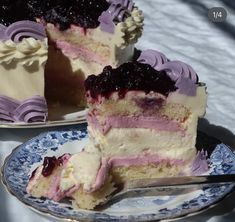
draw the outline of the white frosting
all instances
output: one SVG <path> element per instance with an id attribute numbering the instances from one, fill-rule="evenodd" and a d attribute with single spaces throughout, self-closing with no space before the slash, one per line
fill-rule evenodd
<path id="1" fill-rule="evenodd" d="M 202 117 L 205 113 L 206 112 L 207 98 L 206 85 L 202 83 L 203 84 L 198 87 L 197 86 L 197 91 L 196 96 L 189 96 L 178 93 L 176 92 L 175 94 L 174 92 L 170 94 L 169 95 L 167 98 L 167 103 L 176 103 L 184 105 L 184 106 L 193 111 L 193 113 L 199 117 Z"/>
<path id="2" fill-rule="evenodd" d="M 129 44 L 133 44 L 137 42 L 138 38 L 142 35 L 143 29 L 143 24 L 144 18 L 142 14 L 142 11 L 135 7 L 131 13 L 131 16 L 125 19 L 126 20 L 117 24 L 117 28 L 118 32 L 124 33 L 123 37 L 125 41 L 123 41 L 123 43 L 117 46 L 121 46 Z"/>
<path id="3" fill-rule="evenodd" d="M 32 38 L 27 38 L 18 43 L 15 43 L 10 40 L 4 42 L 0 42 L 0 78 L 2 83 L 5 83 L 0 85 L 0 95 L 7 96 L 19 100 L 24 100 L 30 98 L 35 95 L 44 96 L 44 67 L 47 60 L 47 40 L 42 41 L 36 40 Z"/>
<path id="4" fill-rule="evenodd" d="M 61 175 L 60 187 L 62 191 L 65 191 L 75 186 L 83 185 L 83 190 L 88 191 L 90 191 L 95 183 L 97 173 L 100 167 L 101 161 L 101 156 L 97 153 L 93 153 L 79 152 L 81 153 L 74 154 L 69 160 L 62 172 Z"/>
<path id="5" fill-rule="evenodd" d="M 10 64 L 17 61 L 26 66 L 30 66 L 36 63 L 39 65 L 45 65 L 45 63 L 47 59 L 47 40 L 45 39 L 44 41 L 36 40 L 33 38 L 26 38 L 21 41 L 21 42 L 17 43 L 10 40 L 0 42 L 0 64 L 4 63 L 9 64 Z"/>

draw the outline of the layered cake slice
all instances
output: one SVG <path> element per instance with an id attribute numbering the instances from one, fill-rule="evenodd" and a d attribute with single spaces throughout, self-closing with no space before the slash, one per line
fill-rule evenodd
<path id="1" fill-rule="evenodd" d="M 107 66 L 99 76 L 93 75 L 89 76 L 85 83 L 89 108 L 88 116 L 87 116 L 90 144 L 86 147 L 86 151 L 93 152 L 100 152 L 102 156 L 108 159 L 112 169 L 111 174 L 120 181 L 123 182 L 128 179 L 136 179 L 144 177 L 188 175 L 192 175 L 192 163 L 197 153 L 195 147 L 198 118 L 203 116 L 205 112 L 207 96 L 205 84 L 198 82 L 198 76 L 191 66 L 179 61 L 171 61 L 163 54 L 152 50 L 148 50 L 141 53 L 137 61 L 126 63 L 115 69 Z"/>
<path id="2" fill-rule="evenodd" d="M 23 20 L 9 24 L 0 24 L 0 77 L 1 81 L 0 88 L 0 122 L 44 122 L 47 118 L 47 104 L 44 95 L 44 81 L 45 83 L 44 72 L 45 65 L 47 58 L 47 40 L 44 28 L 41 24 L 27 20 Z"/>
<path id="3" fill-rule="evenodd" d="M 83 106 L 85 102 L 83 82 L 88 75 L 100 73 L 106 65 L 110 65 L 115 68 L 124 62 L 132 59 L 135 44 L 142 33 L 143 25 L 143 18 L 142 13 L 134 4 L 132 0 L 88 0 L 71 0 L 67 1 L 53 0 L 46 1 L 30 0 L 28 4 L 33 16 L 38 21 L 45 25 L 49 40 L 49 57 L 46 69 L 46 95 L 49 100 L 55 102 L 61 102 Z"/>
<path id="4" fill-rule="evenodd" d="M 191 66 L 179 61 L 170 61 L 166 56 L 159 52 L 151 50 L 140 52 L 137 61 L 125 63 L 117 68 L 106 66 L 101 74 L 89 76 L 85 82 L 86 93 L 89 107 L 89 111 L 87 116 L 89 141 L 85 148 L 79 153 L 71 155 L 61 172 L 59 189 L 63 193 L 73 190 L 68 195 L 73 201 L 73 206 L 77 208 L 92 209 L 105 200 L 120 186 L 131 180 L 147 178 L 170 177 L 185 175 L 200 174 L 208 170 L 207 155 L 204 151 L 197 152 L 195 145 L 198 118 L 204 116 L 207 97 L 205 84 L 200 82 L 197 75 Z M 28 192 L 33 194 L 33 190 Z"/>

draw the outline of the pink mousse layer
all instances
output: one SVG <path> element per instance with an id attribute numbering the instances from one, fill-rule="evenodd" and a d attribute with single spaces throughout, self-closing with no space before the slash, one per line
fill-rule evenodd
<path id="1" fill-rule="evenodd" d="M 141 128 L 154 129 L 162 131 L 167 131 L 174 132 L 179 131 L 184 132 L 184 130 L 180 127 L 179 123 L 166 119 L 158 117 L 152 117 L 140 116 L 136 117 L 132 116 L 114 116 L 106 117 L 104 121 L 101 123 L 96 117 L 96 116 L 89 113 L 87 117 L 88 124 L 92 125 L 92 127 L 97 129 L 104 134 L 105 134 L 112 128 Z"/>
<path id="2" fill-rule="evenodd" d="M 61 41 L 57 40 L 56 43 L 57 48 L 61 49 L 62 52 L 67 56 L 72 59 L 81 58 L 83 58 L 85 61 L 96 62 L 100 64 L 106 64 L 108 63 L 107 60 L 100 55 L 97 54 L 81 46 L 77 46 L 73 44 L 67 43 L 69 42 Z"/>

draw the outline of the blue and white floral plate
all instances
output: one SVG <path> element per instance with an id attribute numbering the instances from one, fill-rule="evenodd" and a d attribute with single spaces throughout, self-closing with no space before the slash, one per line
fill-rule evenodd
<path id="1" fill-rule="evenodd" d="M 115 221 L 153 221 L 165 219 L 171 219 L 195 213 L 207 208 L 217 203 L 234 190 L 235 183 L 228 183 L 221 185 L 205 185 L 200 187 L 175 189 L 168 189 L 167 195 L 163 193 L 158 196 L 150 196 L 135 198 L 124 199 L 101 211 L 73 210 L 70 204 L 65 202 L 59 203 L 46 199 L 40 199 L 29 196 L 26 192 L 26 186 L 32 171 L 37 166 L 42 163 L 44 156 L 59 156 L 66 152 L 74 153 L 80 151 L 88 141 L 86 127 L 85 125 L 83 129 L 77 129 L 62 131 L 54 131 L 42 134 L 19 146 L 7 157 L 2 168 L 2 179 L 8 191 L 26 205 L 37 212 L 56 221 L 64 221 L 68 220 L 79 221 L 95 221 L 99 222 L 108 221 L 110 222 Z M 211 152 L 210 163 L 210 174 L 224 174 L 235 173 L 235 157 L 231 150 L 225 145 L 219 142 Z"/>

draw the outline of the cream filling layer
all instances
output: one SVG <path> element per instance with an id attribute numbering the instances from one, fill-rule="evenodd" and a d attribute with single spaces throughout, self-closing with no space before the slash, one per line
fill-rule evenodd
<path id="1" fill-rule="evenodd" d="M 191 159 L 195 154 L 195 148 L 196 132 L 197 122 L 195 121 L 190 124 L 187 124 L 188 128 L 183 136 L 181 131 L 172 132 L 168 131 L 158 131 L 153 129 L 135 128 L 111 128 L 105 135 L 98 130 L 90 126 L 88 128 L 90 139 L 89 145 L 84 149 L 88 152 L 95 152 L 100 151 L 104 157 L 109 158 L 113 156 L 124 156 L 137 155 L 141 153 L 156 153 L 160 155 L 169 158 L 183 158 L 184 160 Z"/>

